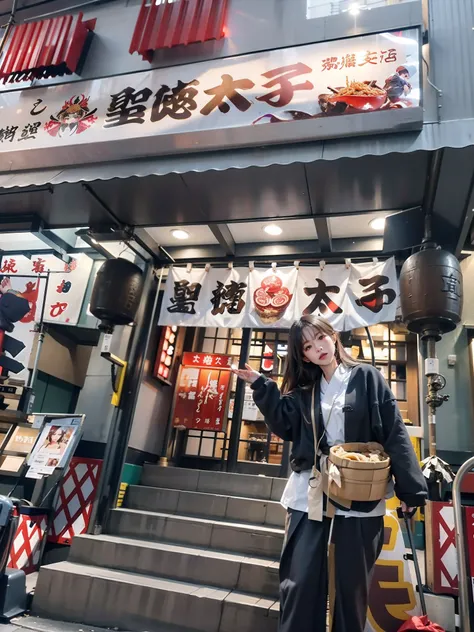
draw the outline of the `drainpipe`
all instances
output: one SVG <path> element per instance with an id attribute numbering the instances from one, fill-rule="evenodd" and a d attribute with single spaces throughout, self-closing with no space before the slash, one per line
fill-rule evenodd
<path id="1" fill-rule="evenodd" d="M 246 383 L 242 380 L 237 380 L 237 384 L 234 401 L 234 407 L 231 426 L 227 464 L 227 471 L 231 472 L 235 472 L 237 468 L 239 445 L 245 394 Z M 250 351 L 252 332 L 252 328 L 244 328 L 242 334 L 240 361 L 240 368 L 245 368 L 245 365 L 248 361 Z"/>
<path id="2" fill-rule="evenodd" d="M 4 33 L 0 42 L 0 58 L 2 57 L 3 51 L 11 30 L 15 22 L 15 16 L 18 0 L 13 0 L 11 10 L 8 21 L 4 28 L 5 28 Z"/>
<path id="3" fill-rule="evenodd" d="M 106 453 L 104 459 L 98 493 L 94 503 L 88 533 L 100 534 L 106 524 L 109 511 L 115 507 L 120 485 L 122 472 L 126 457 L 127 449 L 142 380 L 147 351 L 153 328 L 156 323 L 158 300 L 163 271 L 157 281 L 152 265 L 148 264 L 145 274 L 145 279 L 142 300 L 134 329 L 130 352 L 127 359 L 128 365 L 120 407 L 116 412 L 113 420 Z"/>

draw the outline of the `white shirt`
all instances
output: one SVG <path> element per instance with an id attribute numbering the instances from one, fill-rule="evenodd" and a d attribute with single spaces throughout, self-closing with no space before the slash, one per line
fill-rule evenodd
<path id="1" fill-rule="evenodd" d="M 351 367 L 347 367 L 342 364 L 339 364 L 329 383 L 322 377 L 320 387 L 320 400 L 323 419 L 326 430 L 327 445 L 331 447 L 345 442 L 345 418 L 343 409 L 345 405 L 346 393 L 351 374 Z M 308 513 L 308 494 L 309 480 L 311 476 L 311 470 L 307 470 L 300 473 L 292 472 L 282 495 L 281 503 L 285 509 L 289 508 Z M 384 516 L 386 512 L 386 501 L 382 499 L 372 512 L 366 513 L 336 509 L 336 515 L 355 518 Z M 390 490 L 386 497 L 390 497 L 394 494 Z"/>

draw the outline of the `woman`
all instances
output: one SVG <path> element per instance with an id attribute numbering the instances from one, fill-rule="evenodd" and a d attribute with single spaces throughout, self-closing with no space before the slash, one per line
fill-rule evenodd
<path id="1" fill-rule="evenodd" d="M 45 440 L 43 447 L 49 451 L 57 452 L 62 453 L 65 447 L 66 435 L 67 430 L 63 428 L 56 426 L 52 426 Z"/>
<path id="2" fill-rule="evenodd" d="M 375 441 L 382 444 L 390 457 L 396 492 L 405 512 L 425 504 L 427 487 L 394 396 L 379 371 L 370 365 L 355 363 L 345 352 L 338 336 L 330 324 L 322 318 L 310 315 L 303 317 L 291 326 L 288 344 L 288 359 L 281 395 L 276 383 L 250 368 L 233 370 L 237 376 L 251 384 L 254 400 L 272 431 L 284 440 L 292 442 L 291 467 L 293 471 L 285 488 L 281 502 L 288 512 L 285 542 L 280 563 L 280 632 L 322 632 L 326 630 L 326 620 L 328 585 L 328 542 L 331 523 L 331 542 L 334 547 L 335 602 L 333 607 L 332 632 L 363 632 L 365 627 L 369 589 L 373 568 L 383 546 L 383 517 L 385 513 L 385 499 L 373 502 L 354 502 L 345 508 L 324 497 L 326 513 L 322 521 L 310 520 L 308 516 L 308 488 L 315 456 L 311 406 L 314 401 L 314 414 L 319 444 L 317 466 L 324 469 L 325 458 L 331 446 L 347 442 L 364 442 Z M 335 514 L 333 522 L 328 516 Z"/>

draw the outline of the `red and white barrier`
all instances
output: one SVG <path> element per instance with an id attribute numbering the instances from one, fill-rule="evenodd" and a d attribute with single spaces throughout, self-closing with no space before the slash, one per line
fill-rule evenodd
<path id="1" fill-rule="evenodd" d="M 38 570 L 42 545 L 47 526 L 47 515 L 41 509 L 35 508 L 23 507 L 19 516 L 19 522 L 10 553 L 10 556 L 7 567 L 22 570 L 27 574 L 35 572 Z"/>
<path id="2" fill-rule="evenodd" d="M 61 485 L 50 532 L 48 536 L 48 540 L 56 543 L 70 545 L 74 536 L 86 533 L 91 515 L 93 502 L 97 492 L 97 487 L 102 467 L 103 460 L 73 457 Z"/>

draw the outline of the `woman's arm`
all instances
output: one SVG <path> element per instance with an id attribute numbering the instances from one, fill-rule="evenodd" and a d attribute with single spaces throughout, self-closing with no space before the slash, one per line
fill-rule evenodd
<path id="1" fill-rule="evenodd" d="M 274 434 L 286 441 L 292 441 L 293 437 L 292 428 L 294 423 L 299 421 L 300 413 L 299 401 L 293 394 L 281 395 L 277 385 L 273 380 L 267 378 L 256 371 L 247 364 L 245 369 L 240 369 L 232 367 L 232 372 L 241 379 L 250 384 L 253 391 L 253 398 L 256 405 L 264 416 L 266 424 Z"/>
<path id="2" fill-rule="evenodd" d="M 398 498 L 409 507 L 416 507 L 425 505 L 428 493 L 426 480 L 422 472 L 407 430 L 396 401 L 389 388 L 385 384 L 385 400 L 375 405 L 373 412 L 379 419 L 383 431 L 384 439 L 383 443 L 386 453 L 390 456 L 392 473 L 395 480 L 395 492 Z"/>
<path id="3" fill-rule="evenodd" d="M 272 380 L 260 375 L 258 379 L 251 384 L 254 402 L 264 416 L 266 424 L 274 434 L 286 441 L 293 441 L 293 436 L 292 429 L 294 423 L 298 423 L 300 418 L 300 406 L 299 399 L 293 394 L 281 395 L 280 391 L 276 383 Z"/>

